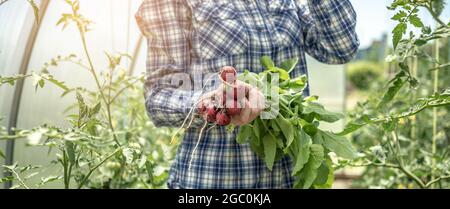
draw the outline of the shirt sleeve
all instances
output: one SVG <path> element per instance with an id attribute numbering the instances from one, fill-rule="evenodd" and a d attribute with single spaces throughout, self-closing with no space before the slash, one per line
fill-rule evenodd
<path id="1" fill-rule="evenodd" d="M 355 56 L 359 46 L 359 40 L 355 31 L 356 23 L 356 14 L 349 0 L 307 0 L 307 5 L 304 4 L 302 0 L 297 0 L 300 7 L 299 12 L 300 19 L 303 24 L 302 35 L 306 52 L 319 61 L 330 64 L 341 64 L 349 62 Z"/>
<path id="2" fill-rule="evenodd" d="M 188 36 L 190 28 L 190 9 L 188 5 L 178 0 L 144 0 L 136 15 L 136 19 L 140 29 L 146 37 L 148 42 L 147 69 L 144 91 L 146 111 L 155 126 L 180 127 L 200 95 L 202 91 L 195 91 L 191 88 L 193 79 L 189 69 L 190 63 L 190 46 Z M 195 117 L 194 122 L 191 127 L 198 127 L 202 122 L 199 117 Z"/>

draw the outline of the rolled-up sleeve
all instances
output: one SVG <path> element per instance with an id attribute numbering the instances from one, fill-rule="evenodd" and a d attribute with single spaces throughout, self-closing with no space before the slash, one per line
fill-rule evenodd
<path id="1" fill-rule="evenodd" d="M 182 124 L 197 99 L 200 95 L 201 91 L 194 91 L 191 84 L 193 79 L 189 69 L 190 63 L 190 46 L 188 38 L 190 26 L 190 10 L 187 4 L 182 4 L 183 1 L 173 0 L 144 0 L 136 15 L 137 22 L 142 32 L 146 37 L 148 41 L 147 69 L 145 85 L 145 103 L 148 115 L 156 126 L 178 127 Z M 200 120 L 196 118 L 193 125 L 198 127 Z"/>
<path id="2" fill-rule="evenodd" d="M 307 6 L 303 3 L 298 3 L 300 6 L 299 15 L 303 24 L 302 35 L 304 45 L 307 53 L 319 61 L 330 64 L 341 64 L 349 62 L 355 56 L 359 46 L 359 40 L 355 30 L 357 21 L 356 14 L 349 0 L 308 0 Z M 303 2 L 305 1 L 297 0 L 297 2 Z"/>

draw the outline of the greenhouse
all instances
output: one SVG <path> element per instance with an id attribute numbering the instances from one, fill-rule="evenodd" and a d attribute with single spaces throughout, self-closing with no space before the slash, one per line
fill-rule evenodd
<path id="1" fill-rule="evenodd" d="M 214 68 L 224 98 L 228 88 L 249 87 L 244 96 L 244 106 L 233 116 L 229 107 L 210 106 L 201 100 L 183 113 L 183 120 L 171 121 L 179 112 L 173 109 L 183 104 L 168 104 L 158 107 L 161 94 L 147 88 L 153 75 L 167 72 L 151 72 L 154 66 L 166 62 L 166 67 L 176 71 L 183 54 L 177 54 L 176 35 L 183 30 L 170 24 L 185 22 L 178 20 L 163 25 L 165 19 L 185 17 L 183 8 L 170 8 L 171 1 L 143 0 L 0 0 L 0 187 L 7 189 L 152 189 L 181 188 L 270 188 L 321 189 L 336 188 L 401 189 L 450 188 L 450 0 L 398 1 L 346 0 L 334 5 L 339 12 L 330 18 L 322 17 L 319 11 L 329 5 L 314 6 L 307 0 L 277 0 L 257 1 L 255 7 L 268 9 L 266 14 L 252 16 L 256 30 L 248 24 L 235 25 L 247 19 L 241 1 L 177 1 L 177 6 L 188 4 L 193 11 L 193 33 L 200 36 L 188 44 L 198 57 L 191 58 L 200 70 Z M 248 104 L 252 102 L 252 92 L 259 89 L 266 104 L 251 121 L 242 119 Z M 279 113 L 269 120 L 262 116 L 274 94 L 279 98 Z M 315 25 L 335 21 L 345 15 L 340 22 L 355 17 L 354 27 L 345 23 L 330 23 L 328 29 Z M 234 65 L 235 82 L 224 76 L 225 66 Z M 165 48 L 176 56 L 169 62 L 156 49 Z M 275 72 L 279 87 L 270 87 L 262 81 L 272 80 Z M 245 166 L 258 168 L 258 173 L 241 174 Z M 265 34 L 258 24 L 274 27 L 276 31 Z M 291 17 L 311 17 L 312 23 L 301 19 L 299 27 Z M 243 40 L 248 40 L 246 55 L 238 44 Z M 250 175 L 262 176 L 259 185 L 254 185 Z M 355 45 L 350 59 L 342 58 L 349 53 L 345 47 Z M 153 87 L 164 86 L 166 81 L 160 77 Z M 253 58 L 263 50 L 270 51 L 261 53 L 256 63 Z M 330 35 L 332 42 L 319 42 Z M 177 94 L 163 100 L 175 101 Z M 293 180 L 287 186 L 277 182 Z M 214 148 L 222 147 L 217 157 Z M 250 79 L 256 79 L 258 84 L 253 86 Z M 210 116 L 209 110 L 214 111 L 214 121 Z M 293 164 L 283 171 L 286 162 Z M 257 70 L 240 68 L 256 66 Z M 233 102 L 243 104 L 235 98 Z M 215 186 L 214 181 L 223 182 Z"/>

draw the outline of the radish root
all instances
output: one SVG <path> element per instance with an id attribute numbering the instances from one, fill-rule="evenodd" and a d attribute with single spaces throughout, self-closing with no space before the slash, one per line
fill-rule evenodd
<path id="1" fill-rule="evenodd" d="M 194 119 L 194 112 L 195 108 L 202 100 L 195 102 L 188 113 L 188 114 L 184 120 L 180 128 L 179 127 L 172 136 L 170 144 L 172 145 L 176 139 L 177 135 L 184 129 L 188 129 L 191 126 Z M 200 97 L 201 96 L 204 94 L 204 91 L 206 87 L 206 85 L 202 88 Z M 207 83 L 215 76 L 210 76 L 206 81 L 205 83 Z M 190 121 L 187 127 L 185 127 L 186 124 L 189 119 L 190 117 Z M 218 73 L 217 76 L 218 74 L 220 78 L 220 76 Z"/>
<path id="2" fill-rule="evenodd" d="M 196 152 L 198 148 L 200 141 L 201 140 L 204 129 L 207 127 L 208 123 L 206 120 L 201 130 L 200 131 L 198 139 L 193 151 L 192 150 L 191 156 L 189 161 L 188 170 L 190 170 L 194 156 L 194 155 Z"/>

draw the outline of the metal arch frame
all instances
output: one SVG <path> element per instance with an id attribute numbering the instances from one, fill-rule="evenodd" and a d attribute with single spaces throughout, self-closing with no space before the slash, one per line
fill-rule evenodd
<path id="1" fill-rule="evenodd" d="M 47 10 L 50 0 L 42 0 L 39 8 L 41 20 L 39 23 L 35 21 L 29 34 L 28 38 L 22 58 L 21 64 L 19 70 L 19 74 L 26 74 L 28 70 L 28 67 L 33 50 L 41 25 L 43 19 Z M 24 84 L 24 80 L 18 80 L 15 86 L 12 104 L 11 103 L 11 108 L 8 126 L 8 134 L 14 134 L 14 129 L 17 125 L 18 116 Z M 14 158 L 14 152 L 15 140 L 9 140 L 6 144 L 6 153 L 5 165 L 12 165 Z M 12 187 L 12 182 L 9 181 L 4 184 L 5 189 Z M 9 172 L 5 172 L 5 176 L 9 176 Z"/>

